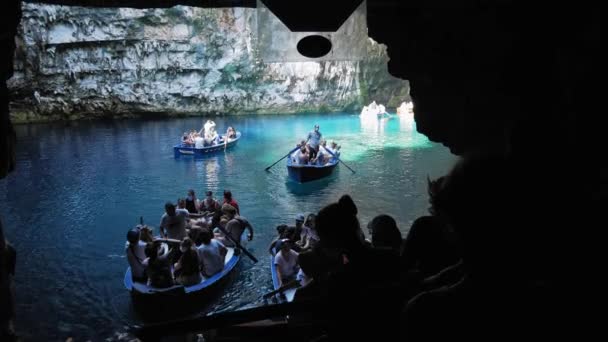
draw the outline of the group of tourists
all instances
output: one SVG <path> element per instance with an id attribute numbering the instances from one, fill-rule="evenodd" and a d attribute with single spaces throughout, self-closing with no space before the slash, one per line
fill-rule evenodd
<path id="1" fill-rule="evenodd" d="M 303 214 L 298 214 L 295 219 L 295 225 L 291 226 L 284 224 L 277 226 L 277 235 L 270 245 L 268 250 L 274 257 L 273 265 L 276 269 L 277 277 L 281 286 L 295 279 L 299 280 L 303 285 L 307 284 L 309 280 L 300 268 L 297 260 L 299 253 L 309 251 L 318 243 L 319 239 L 315 229 L 315 221 L 316 215 L 310 212 L 305 218 Z"/>
<path id="2" fill-rule="evenodd" d="M 211 120 L 207 120 L 199 131 L 193 130 L 189 132 L 183 132 L 181 143 L 185 146 L 192 146 L 195 148 L 201 148 L 223 144 L 226 144 L 237 138 L 236 130 L 231 126 L 228 127 L 226 133 L 223 135 L 218 134 L 216 130 L 216 126 L 215 122 Z"/>
<path id="3" fill-rule="evenodd" d="M 253 239 L 253 228 L 247 219 L 239 215 L 239 207 L 230 190 L 225 190 L 222 203 L 215 199 L 212 191 L 207 191 L 204 200 L 197 199 L 194 190 L 189 189 L 186 198 L 177 199 L 177 204 L 168 201 L 165 205 L 165 212 L 161 218 L 159 226 L 159 236 L 154 237 L 153 228 L 145 225 L 138 225 L 127 233 L 127 241 L 126 252 L 133 280 L 157 288 L 166 288 L 178 284 L 186 286 L 195 285 L 221 271 L 224 267 L 228 248 L 233 248 L 240 243 L 244 231 L 248 230 L 248 240 Z"/>
<path id="4" fill-rule="evenodd" d="M 295 147 L 299 147 L 291 156 L 291 161 L 293 164 L 304 165 L 317 165 L 322 166 L 334 161 L 335 157 L 339 157 L 341 146 L 332 140 L 328 147 L 328 145 L 326 140 L 322 138 L 322 134 L 319 130 L 319 126 L 317 123 L 308 135 L 306 139 L 300 141 Z"/>

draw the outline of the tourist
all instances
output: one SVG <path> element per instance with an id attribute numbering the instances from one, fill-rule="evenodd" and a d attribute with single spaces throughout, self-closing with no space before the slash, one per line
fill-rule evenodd
<path id="1" fill-rule="evenodd" d="M 235 208 L 228 204 L 223 204 L 221 210 L 224 215 L 228 221 L 225 226 L 225 230 L 229 235 L 229 237 L 225 237 L 225 241 L 222 241 L 226 247 L 235 247 L 236 243 L 234 242 L 240 243 L 243 232 L 247 229 L 249 233 L 247 237 L 248 241 L 251 241 L 253 238 L 253 228 L 249 222 L 243 217 L 238 215 Z"/>
<path id="2" fill-rule="evenodd" d="M 198 257 L 202 273 L 207 278 L 212 276 L 223 270 L 225 263 L 225 257 L 227 253 L 226 247 L 219 241 L 213 238 L 213 234 L 209 228 L 201 228 L 198 239 L 199 245 L 197 249 Z"/>
<path id="3" fill-rule="evenodd" d="M 200 204 L 199 208 L 201 212 L 205 213 L 214 213 L 220 210 L 220 205 L 217 200 L 216 201 L 213 197 L 213 192 L 209 190 L 207 191 L 206 192 L 206 196 L 204 200 L 200 202 Z"/>
<path id="4" fill-rule="evenodd" d="M 403 242 L 401 234 L 394 219 L 388 215 L 378 215 L 369 222 L 368 229 L 371 236 L 371 242 L 374 248 L 385 248 L 394 252 L 396 256 L 400 256 Z"/>
<path id="5" fill-rule="evenodd" d="M 318 151 L 320 142 L 322 135 L 320 131 L 319 130 L 319 126 L 320 125 L 316 124 L 314 126 L 314 130 L 310 132 L 309 133 L 306 140 L 307 143 L 310 144 L 311 149 L 310 154 L 310 158 L 314 158 L 316 155 Z"/>
<path id="6" fill-rule="evenodd" d="M 197 251 L 193 247 L 192 240 L 188 237 L 184 238 L 180 244 L 180 248 L 181 256 L 177 263 L 174 266 L 174 271 L 177 284 L 178 283 L 185 286 L 191 286 L 200 283 L 202 279 L 199 270 L 199 261 Z"/>
<path id="7" fill-rule="evenodd" d="M 194 133 L 193 141 L 194 143 L 194 147 L 197 149 L 201 149 L 205 147 L 205 141 L 203 137 L 198 133 Z"/>
<path id="8" fill-rule="evenodd" d="M 299 270 L 299 267 L 297 263 L 298 253 L 291 249 L 291 242 L 286 239 L 282 239 L 277 245 L 279 252 L 275 255 L 274 260 L 274 267 L 276 268 L 277 278 L 279 282 L 279 286 L 282 286 L 288 282 L 295 280 Z"/>
<path id="9" fill-rule="evenodd" d="M 147 278 L 145 274 L 145 267 L 143 263 L 146 258 L 145 250 L 147 244 L 140 240 L 140 231 L 139 227 L 127 231 L 127 244 L 125 249 L 127 260 L 131 270 L 132 280 L 135 282 L 145 282 Z"/>
<path id="10" fill-rule="evenodd" d="M 168 201 L 165 205 L 165 212 L 162 216 L 159 226 L 161 237 L 172 239 L 181 240 L 187 236 L 186 225 L 186 219 L 188 216 L 181 209 L 178 215 L 175 205 Z"/>
<path id="11" fill-rule="evenodd" d="M 223 197 L 224 197 L 222 205 L 223 204 L 228 204 L 235 208 L 236 210 L 236 214 L 240 214 L 239 206 L 236 200 L 234 200 L 232 194 L 230 190 L 224 190 Z"/>
<path id="12" fill-rule="evenodd" d="M 303 165 L 307 165 L 309 161 L 309 156 L 308 151 L 306 147 L 306 145 L 301 145 L 299 149 L 295 154 L 292 160 L 293 164 Z"/>
<path id="13" fill-rule="evenodd" d="M 200 203 L 196 197 L 195 191 L 193 189 L 189 189 L 187 194 L 186 201 L 186 209 L 187 209 L 189 213 L 196 214 L 199 212 Z"/>
<path id="14" fill-rule="evenodd" d="M 319 239 L 315 229 L 315 222 L 316 216 L 313 212 L 306 217 L 306 219 L 303 224 L 302 231 L 300 236 L 300 240 L 296 243 L 299 247 L 300 252 L 306 251 L 311 249 L 318 243 Z"/>
<path id="15" fill-rule="evenodd" d="M 148 278 L 148 286 L 159 288 L 164 288 L 172 286 L 174 284 L 170 261 L 173 254 L 173 250 L 167 250 L 166 245 L 162 245 L 158 242 L 154 242 L 146 244 L 145 252 L 146 258 L 143 263 L 146 268 L 146 274 Z"/>
<path id="16" fill-rule="evenodd" d="M 276 227 L 277 233 L 277 235 L 270 244 L 268 250 L 271 255 L 274 255 L 276 252 L 275 248 L 277 243 L 281 240 L 288 238 L 287 236 L 288 226 L 284 224 L 283 224 Z"/>

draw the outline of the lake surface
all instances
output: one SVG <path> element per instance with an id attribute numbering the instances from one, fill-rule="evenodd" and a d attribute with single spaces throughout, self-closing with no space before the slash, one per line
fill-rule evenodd
<path id="1" fill-rule="evenodd" d="M 130 298 L 122 283 L 127 264 L 124 254 L 126 232 L 143 216 L 145 222 L 157 228 L 166 201 L 174 201 L 192 187 L 200 197 L 206 189 L 220 195 L 223 189 L 231 189 L 241 208 L 241 214 L 251 221 L 256 231 L 255 239 L 248 246 L 260 261 L 256 265 L 245 259 L 238 267 L 238 272 L 222 293 L 199 314 L 263 305 L 259 298 L 272 288 L 266 249 L 279 223 L 293 224 L 296 214 L 313 212 L 349 193 L 359 208 L 359 218 L 363 226 L 376 215 L 386 213 L 396 218 L 404 237 L 414 219 L 427 213 L 428 203 L 426 190 L 427 174 L 432 178 L 445 174 L 456 160 L 447 149 L 417 133 L 411 118 L 399 118 L 363 120 L 357 115 L 333 114 L 325 115 L 234 116 L 215 118 L 218 131 L 223 132 L 230 124 L 243 134 L 235 148 L 201 159 L 186 157 L 174 158 L 172 147 L 184 131 L 201 128 L 204 118 L 81 122 L 65 124 L 45 124 L 16 126 L 19 140 L 16 171 L 0 182 L 0 213 L 7 237 L 18 250 L 16 283 L 18 332 L 26 340 L 64 340 L 68 337 L 97 340 L 115 339 L 131 325 L 143 323 L 131 305 Z M 323 136 L 342 145 L 341 159 L 357 173 L 340 164 L 331 177 L 311 183 L 298 184 L 288 181 L 285 159 L 266 173 L 264 169 L 283 156 L 312 129 L 316 122 Z"/>

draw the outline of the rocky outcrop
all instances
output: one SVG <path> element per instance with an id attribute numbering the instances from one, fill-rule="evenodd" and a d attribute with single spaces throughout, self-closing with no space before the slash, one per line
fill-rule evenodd
<path id="1" fill-rule="evenodd" d="M 129 116 L 149 113 L 175 115 L 323 112 L 350 110 L 356 111 L 373 100 L 386 104 L 392 110 L 409 97 L 408 82 L 390 76 L 387 70 L 386 48 L 363 35 L 359 38 L 365 42 L 366 57 L 358 60 L 310 60 L 267 63 L 260 58 L 258 39 L 258 17 L 255 8 L 198 8 L 179 6 L 165 9 L 89 8 L 24 3 L 15 61 L 15 74 L 9 83 L 11 94 L 11 114 L 14 122 Z"/>

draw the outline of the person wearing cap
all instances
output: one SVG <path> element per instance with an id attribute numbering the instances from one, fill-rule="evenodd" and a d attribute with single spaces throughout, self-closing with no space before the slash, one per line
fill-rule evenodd
<path id="1" fill-rule="evenodd" d="M 315 123 L 314 127 L 314 131 L 309 132 L 306 142 L 310 145 L 310 159 L 314 159 L 319 149 L 320 141 L 322 137 L 322 135 L 320 131 L 319 130 L 319 125 Z"/>
<path id="2" fill-rule="evenodd" d="M 146 257 L 145 253 L 146 243 L 140 240 L 140 226 L 138 225 L 137 227 L 132 229 L 128 231 L 127 236 L 127 241 L 125 249 L 127 260 L 131 269 L 131 272 L 133 281 L 144 282 L 146 281 L 144 261 Z"/>
<path id="3" fill-rule="evenodd" d="M 299 268 L 297 261 L 298 259 L 298 253 L 291 249 L 291 242 L 287 239 L 282 239 L 277 244 L 277 248 L 279 251 L 274 258 L 274 266 L 276 269 L 277 277 L 279 281 L 279 285 L 282 286 L 288 282 L 295 279 L 297 274 L 298 274 Z"/>
<path id="4" fill-rule="evenodd" d="M 237 214 L 240 214 L 239 206 L 237 202 L 233 199 L 232 194 L 230 190 L 224 190 L 223 196 L 224 194 L 224 199 L 222 204 L 228 204 L 235 208 Z"/>
<path id="5" fill-rule="evenodd" d="M 206 191 L 206 196 L 204 200 L 200 202 L 199 209 L 202 212 L 209 212 L 213 213 L 219 210 L 220 208 L 218 201 L 213 198 L 213 192 L 211 191 Z"/>

